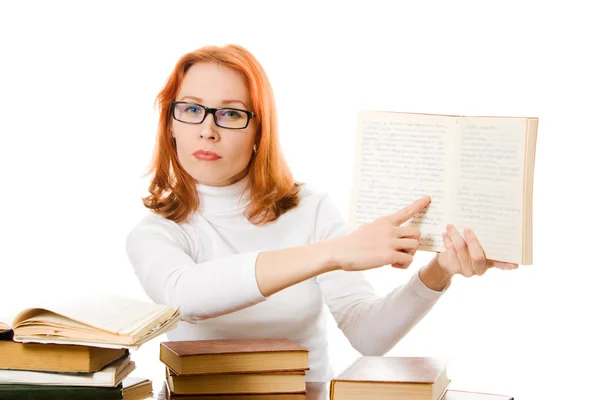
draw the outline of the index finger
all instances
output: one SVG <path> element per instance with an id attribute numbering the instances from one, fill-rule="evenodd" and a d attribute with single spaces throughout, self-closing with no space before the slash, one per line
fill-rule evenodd
<path id="1" fill-rule="evenodd" d="M 400 225 L 408 220 L 418 213 L 422 211 L 431 201 L 430 196 L 424 196 L 406 207 L 390 215 L 394 225 Z"/>

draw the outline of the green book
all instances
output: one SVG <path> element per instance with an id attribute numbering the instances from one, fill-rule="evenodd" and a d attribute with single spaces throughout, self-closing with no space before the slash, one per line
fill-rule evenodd
<path id="1" fill-rule="evenodd" d="M 68 386 L 40 385 L 15 385 L 11 384 L 5 385 L 0 385 L 0 399 L 9 398 L 15 400 L 36 400 L 40 399 L 47 400 L 96 400 L 100 399 L 105 400 L 120 400 L 133 398 L 138 399 L 148 398 L 152 396 L 152 383 L 148 379 L 129 377 L 122 383 L 115 387 Z"/>

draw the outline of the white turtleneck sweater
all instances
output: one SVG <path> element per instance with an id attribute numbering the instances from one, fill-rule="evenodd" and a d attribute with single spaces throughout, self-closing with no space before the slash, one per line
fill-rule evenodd
<path id="1" fill-rule="evenodd" d="M 254 226 L 242 214 L 249 198 L 241 193 L 248 181 L 247 177 L 225 188 L 198 185 L 201 207 L 183 223 L 175 223 L 152 212 L 135 226 L 127 238 L 126 250 L 135 272 L 148 296 L 155 302 L 181 308 L 182 320 L 178 326 L 167 334 L 168 340 L 180 340 L 285 337 L 309 349 L 309 368 L 306 381 L 329 381 L 334 375 L 328 359 L 326 314 L 327 308 L 353 347 L 364 355 L 384 355 L 423 318 L 443 293 L 431 290 L 422 283 L 416 272 L 406 284 L 379 298 L 361 272 L 332 271 L 307 280 L 265 298 L 259 290 L 255 277 L 255 261 L 260 252 L 305 245 L 345 234 L 346 225 L 340 213 L 326 194 L 317 192 L 305 186 L 301 189 L 299 205 L 268 225 Z"/>

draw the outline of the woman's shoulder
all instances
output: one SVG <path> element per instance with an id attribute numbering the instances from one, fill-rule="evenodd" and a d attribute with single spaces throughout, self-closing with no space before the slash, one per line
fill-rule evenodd
<path id="1" fill-rule="evenodd" d="M 336 222 L 341 221 L 344 219 L 339 206 L 329 190 L 312 182 L 303 184 L 299 194 L 300 198 L 299 206 L 315 218 L 316 223 L 323 223 L 323 221 L 332 221 Z"/>
<path id="2" fill-rule="evenodd" d="M 314 184 L 304 184 L 300 193 L 300 205 L 308 211 L 315 224 L 315 237 L 317 241 L 325 239 L 330 237 L 342 235 L 346 232 L 346 222 L 338 206 L 333 199 L 329 190 Z"/>
<path id="3" fill-rule="evenodd" d="M 325 189 L 313 183 L 301 183 L 299 193 L 300 205 L 303 206 L 313 207 L 317 208 L 322 207 L 326 203 L 331 203 L 331 198 L 330 193 Z"/>
<path id="4" fill-rule="evenodd" d="M 173 228 L 177 226 L 177 223 L 155 212 L 151 211 L 147 211 L 146 214 L 141 217 L 135 225 L 133 229 L 146 227 L 149 226 L 158 226 L 168 228 Z"/>
<path id="5" fill-rule="evenodd" d="M 146 215 L 142 216 L 134 225 L 130 230 L 128 236 L 130 239 L 142 236 L 168 236 L 176 240 L 186 241 L 186 234 L 185 223 L 177 223 L 167 218 L 152 211 L 148 211 Z"/>

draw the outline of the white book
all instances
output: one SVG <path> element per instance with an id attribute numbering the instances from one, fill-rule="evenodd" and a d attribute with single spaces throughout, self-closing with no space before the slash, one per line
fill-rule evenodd
<path id="1" fill-rule="evenodd" d="M 24 384 L 39 385 L 62 386 L 82 386 L 105 387 L 117 387 L 135 368 L 135 363 L 128 355 L 108 365 L 101 370 L 90 374 L 68 374 L 49 372 L 30 371 L 22 370 L 0 370 L 0 384 Z"/>
<path id="2" fill-rule="evenodd" d="M 423 196 L 430 195 L 432 200 L 426 210 L 416 215 L 409 223 L 417 226 L 421 231 L 419 250 L 438 252 L 444 251 L 442 236 L 447 224 L 453 224 L 461 234 L 465 228 L 472 228 L 489 259 L 527 265 L 533 264 L 533 185 L 538 119 L 534 117 L 484 117 L 372 111 L 362 111 L 358 118 L 349 223 L 351 229 L 397 211 Z"/>

